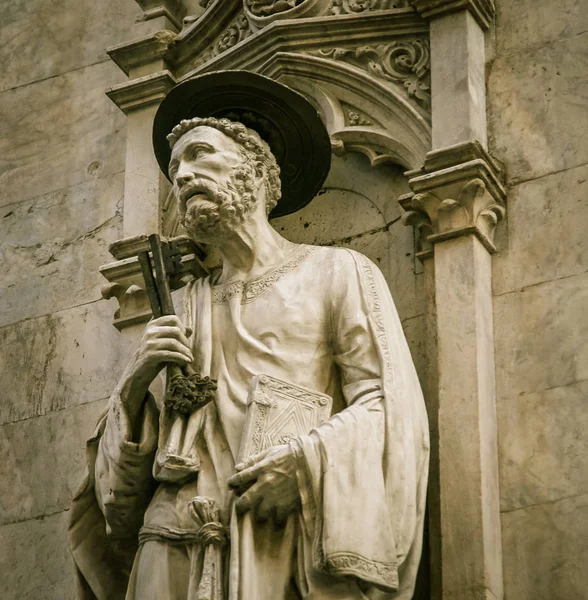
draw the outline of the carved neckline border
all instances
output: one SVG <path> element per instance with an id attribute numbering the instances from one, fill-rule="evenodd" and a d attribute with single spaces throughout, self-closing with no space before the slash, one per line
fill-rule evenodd
<path id="1" fill-rule="evenodd" d="M 250 281 L 243 281 L 241 280 L 224 284 L 212 285 L 212 302 L 215 304 L 223 303 L 232 298 L 237 296 L 241 296 L 241 304 L 246 304 L 253 301 L 262 295 L 275 283 L 294 270 L 303 262 L 316 251 L 316 247 L 302 244 L 297 246 L 282 265 L 278 266 L 267 274 Z"/>

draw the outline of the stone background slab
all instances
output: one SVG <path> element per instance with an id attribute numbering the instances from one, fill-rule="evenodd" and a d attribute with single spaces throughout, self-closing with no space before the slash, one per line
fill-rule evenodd
<path id="1" fill-rule="evenodd" d="M 524 0 L 498 3 L 491 58 L 487 66 L 489 138 L 490 150 L 505 163 L 508 188 L 508 217 L 498 233 L 499 253 L 493 257 L 493 275 L 498 434 L 505 598 L 515 600 L 580 600 L 588 588 L 588 571 L 583 567 L 588 529 L 586 502 L 588 485 L 586 428 L 588 424 L 588 310 L 588 220 L 587 181 L 588 145 L 585 133 L 588 122 L 587 37 L 588 13 L 580 0 Z"/>
<path id="2" fill-rule="evenodd" d="M 124 40 L 131 25 L 139 14 L 139 8 L 135 3 L 116 0 L 101 0 L 97 2 L 74 0 L 61 0 L 57 3 L 53 0 L 12 0 L 0 4 L 0 64 L 7 66 L 0 75 L 0 91 L 24 85 L 106 60 L 106 48 Z"/>

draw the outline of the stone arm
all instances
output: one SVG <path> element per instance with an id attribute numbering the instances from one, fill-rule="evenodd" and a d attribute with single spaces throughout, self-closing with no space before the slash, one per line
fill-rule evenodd
<path id="1" fill-rule="evenodd" d="M 95 467 L 95 493 L 99 507 L 105 517 L 107 534 L 116 538 L 128 538 L 136 536 L 142 524 L 145 511 L 154 491 L 155 483 L 152 474 L 153 463 L 157 447 L 158 431 L 158 414 L 153 397 L 149 391 L 147 400 L 144 404 L 142 410 L 132 424 L 118 392 L 112 397 L 104 432 L 99 443 Z"/>
<path id="2" fill-rule="evenodd" d="M 107 533 L 115 537 L 131 537 L 137 534 L 143 520 L 144 512 L 154 491 L 155 483 L 152 474 L 153 464 L 158 442 L 158 427 L 159 413 L 153 395 L 149 390 L 166 364 L 173 363 L 183 365 L 190 364 L 193 360 L 186 335 L 187 331 L 177 316 L 171 315 L 152 320 L 147 326 L 137 349 L 133 355 L 111 399 L 103 434 L 99 443 L 95 466 L 95 493 L 98 504 L 105 518 Z"/>

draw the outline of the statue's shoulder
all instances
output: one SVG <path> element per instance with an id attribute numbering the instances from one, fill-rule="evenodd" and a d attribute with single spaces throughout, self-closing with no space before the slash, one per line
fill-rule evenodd
<path id="1" fill-rule="evenodd" d="M 377 269 L 377 266 L 365 255 L 355 250 L 349 248 L 332 246 L 310 246 L 313 250 L 313 259 L 323 264 L 332 266 L 333 268 L 346 269 L 358 269 L 362 264 Z"/>

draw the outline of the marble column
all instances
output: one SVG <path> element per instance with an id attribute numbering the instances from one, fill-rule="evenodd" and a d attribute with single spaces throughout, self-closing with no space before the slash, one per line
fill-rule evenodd
<path id="1" fill-rule="evenodd" d="M 432 147 L 421 169 L 407 173 L 413 193 L 401 198 L 407 224 L 418 227 L 425 246 L 419 255 L 424 264 L 428 302 L 428 404 L 432 433 L 432 459 L 429 506 L 433 597 L 445 600 L 503 599 L 503 589 L 495 399 L 495 375 L 491 281 L 491 254 L 495 252 L 494 229 L 505 212 L 505 192 L 501 182 L 501 165 L 486 152 L 486 143 L 484 30 L 488 27 L 494 8 L 492 1 L 472 0 L 414 0 L 413 5 L 430 22 L 432 77 Z"/>

